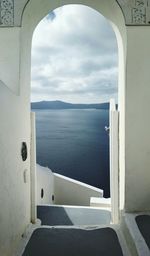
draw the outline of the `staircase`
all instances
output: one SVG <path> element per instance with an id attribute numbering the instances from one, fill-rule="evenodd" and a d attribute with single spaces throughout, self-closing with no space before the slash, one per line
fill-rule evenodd
<path id="1" fill-rule="evenodd" d="M 40 225 L 34 225 L 27 233 L 24 238 L 24 245 L 22 249 L 18 255 L 27 256 L 42 256 L 40 255 L 49 256 L 113 256 L 130 256 L 127 246 L 119 226 L 110 224 L 111 219 L 110 211 L 105 209 L 101 209 L 89 207 L 61 206 L 45 205 L 39 205 L 37 208 L 37 214 L 40 221 Z"/>

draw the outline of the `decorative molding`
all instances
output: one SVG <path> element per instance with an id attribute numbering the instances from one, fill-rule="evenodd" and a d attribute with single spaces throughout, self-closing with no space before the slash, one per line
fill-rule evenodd
<path id="1" fill-rule="evenodd" d="M 150 25 L 150 0 L 116 0 L 120 6 L 124 15 L 125 19 L 125 21 L 126 25 L 130 25 L 137 26 L 146 25 L 144 26 Z"/>
<path id="2" fill-rule="evenodd" d="M 8 27 L 10 26 L 14 26 L 14 0 L 0 0 L 0 26 L 4 26 Z"/>

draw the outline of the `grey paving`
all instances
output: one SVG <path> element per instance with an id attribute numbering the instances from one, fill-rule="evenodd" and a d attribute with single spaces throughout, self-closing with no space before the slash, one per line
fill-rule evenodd
<path id="1" fill-rule="evenodd" d="M 93 209 L 87 208 L 74 208 L 68 207 L 48 206 L 38 206 L 37 209 L 37 216 L 41 221 L 43 226 L 44 225 L 54 226 L 61 225 L 97 225 L 106 224 L 106 225 L 110 224 L 110 218 L 111 220 L 110 212 L 106 210 Z"/>
<path id="2" fill-rule="evenodd" d="M 140 215 L 136 217 L 136 222 L 141 233 L 144 239 L 147 244 L 147 245 L 149 248 L 150 250 L 150 216 L 148 215 Z"/>
<path id="3" fill-rule="evenodd" d="M 123 256 L 123 254 L 119 243 L 118 238 L 114 230 L 110 228 L 106 228 L 90 230 L 86 230 L 71 228 L 66 229 L 60 228 L 40 228 L 35 230 L 22 256 Z"/>

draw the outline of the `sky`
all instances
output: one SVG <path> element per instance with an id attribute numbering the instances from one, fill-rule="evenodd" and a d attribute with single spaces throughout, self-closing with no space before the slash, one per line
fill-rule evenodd
<path id="1" fill-rule="evenodd" d="M 75 103 L 95 103 L 108 102 L 111 98 L 115 98 L 117 101 L 118 65 L 118 50 L 116 37 L 111 25 L 101 14 L 91 8 L 80 5 L 68 5 L 59 8 L 48 14 L 39 24 L 35 30 L 32 42 L 32 57 L 31 80 L 31 102 L 46 100 L 60 100 Z"/>

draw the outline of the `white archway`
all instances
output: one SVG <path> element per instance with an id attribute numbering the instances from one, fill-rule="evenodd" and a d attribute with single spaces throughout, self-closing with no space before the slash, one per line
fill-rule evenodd
<path id="1" fill-rule="evenodd" d="M 120 184 L 120 196 L 119 194 L 120 202 L 120 209 L 124 209 L 124 172 L 125 168 L 124 155 L 124 118 L 125 90 L 124 86 L 125 82 L 124 74 L 125 64 L 126 40 L 126 36 L 124 20 L 121 10 L 117 3 L 112 0 L 100 1 L 102 2 L 96 1 L 92 2 L 87 0 L 81 1 L 80 2 L 74 1 L 63 1 L 63 3 L 59 3 L 55 1 L 50 2 L 47 0 L 43 1 L 37 0 L 39 1 L 31 1 L 27 6 L 24 13 L 22 23 L 23 24 L 24 36 L 27 35 L 27 39 L 24 37 L 24 41 L 28 40 L 28 54 L 22 58 L 27 58 L 31 52 L 31 41 L 33 32 L 36 26 L 41 20 L 44 17 L 51 11 L 63 5 L 70 4 L 80 4 L 88 6 L 98 11 L 111 22 L 117 38 L 119 57 L 119 83 L 118 87 L 119 99 L 120 123 L 119 121 L 120 132 L 119 136 L 120 140 L 119 150 L 120 156 L 119 155 L 121 165 L 120 166 L 120 178 L 119 176 Z M 28 74 L 30 71 L 30 65 L 28 68 Z M 29 78 L 27 84 L 30 85 Z M 29 90 L 29 85 L 28 88 Z"/>

